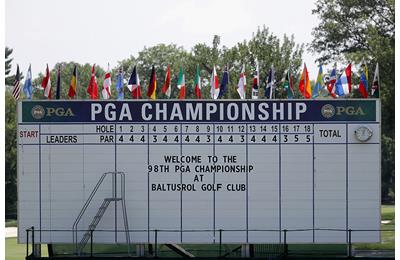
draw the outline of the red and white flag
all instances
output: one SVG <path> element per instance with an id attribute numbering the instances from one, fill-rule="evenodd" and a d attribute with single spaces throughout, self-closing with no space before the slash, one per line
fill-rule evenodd
<path id="1" fill-rule="evenodd" d="M 237 86 L 237 90 L 241 99 L 246 99 L 246 80 L 245 69 L 245 65 L 243 64 L 239 79 L 238 85 Z"/>
<path id="2" fill-rule="evenodd" d="M 220 89 L 219 88 L 218 77 L 216 72 L 215 65 L 214 65 L 212 74 L 210 82 L 211 89 L 210 87 L 210 95 L 212 99 L 218 99 Z"/>
<path id="3" fill-rule="evenodd" d="M 21 86 L 20 77 L 19 66 L 17 63 L 17 71 L 15 77 L 14 83 L 13 94 L 12 92 L 14 98 L 17 100 L 20 98 L 20 94 Z"/>
<path id="4" fill-rule="evenodd" d="M 107 99 L 111 98 L 111 75 L 109 67 L 109 65 L 108 64 L 108 69 L 105 75 L 102 92 L 103 99 Z"/>
<path id="5" fill-rule="evenodd" d="M 51 89 L 51 81 L 49 69 L 47 64 L 46 71 L 46 73 L 44 78 L 43 79 L 41 84 L 44 89 L 44 96 L 50 99 L 52 98 Z"/>
<path id="6" fill-rule="evenodd" d="M 260 82 L 259 77 L 259 66 L 257 58 L 256 60 L 256 66 L 254 75 L 253 79 L 252 94 L 252 99 L 258 99 L 258 95 Z"/>
<path id="7" fill-rule="evenodd" d="M 95 74 L 95 63 L 92 67 L 92 73 L 90 81 L 88 86 L 87 91 L 90 96 L 91 99 L 98 99 L 98 91 L 97 80 Z"/>

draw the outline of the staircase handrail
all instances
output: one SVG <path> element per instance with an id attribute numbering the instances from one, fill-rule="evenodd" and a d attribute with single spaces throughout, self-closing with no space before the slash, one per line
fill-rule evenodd
<path id="1" fill-rule="evenodd" d="M 110 174 L 117 174 L 121 175 L 122 178 L 125 179 L 124 173 L 122 172 L 104 172 L 101 177 L 95 186 L 92 191 L 81 210 L 73 225 L 73 244 L 76 245 L 77 243 L 77 227 L 82 217 L 89 205 L 97 191 L 107 175 Z"/>

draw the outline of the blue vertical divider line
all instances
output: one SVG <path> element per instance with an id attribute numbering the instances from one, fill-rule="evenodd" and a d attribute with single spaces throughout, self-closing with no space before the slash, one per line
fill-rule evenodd
<path id="1" fill-rule="evenodd" d="M 312 199 L 313 217 L 313 243 L 315 243 L 315 152 L 314 141 L 315 143 L 314 134 L 314 124 L 311 126 L 313 127 L 312 130 L 312 166 Z"/>
<path id="2" fill-rule="evenodd" d="M 215 206 L 216 208 L 215 201 L 215 191 L 213 191 L 213 239 L 215 244 L 216 227 L 215 214 Z M 213 123 L 213 156 L 215 156 L 215 123 Z M 213 172 L 213 184 L 215 187 L 215 172 Z M 213 164 L 214 165 L 215 165 L 214 161 Z"/>
<path id="3" fill-rule="evenodd" d="M 114 176 L 115 180 L 114 185 L 114 192 L 113 197 L 116 197 L 117 195 L 116 186 L 117 188 L 117 174 L 116 176 L 117 168 L 117 133 L 116 135 L 117 129 L 117 124 L 114 124 L 114 173 L 115 171 Z M 114 207 L 115 231 L 115 242 L 119 241 L 118 240 L 117 231 L 118 227 L 117 218 L 117 202 L 115 199 L 114 203 Z"/>
<path id="4" fill-rule="evenodd" d="M 183 206 L 183 201 L 182 196 L 183 194 L 181 189 L 180 194 L 180 236 L 181 244 L 183 241 L 183 231 L 182 233 L 183 225 L 183 220 L 182 216 Z M 180 125 L 180 156 L 182 156 L 182 122 Z M 182 186 L 182 160 L 179 161 L 181 161 L 180 166 L 181 164 L 180 179 L 180 183 Z"/>
<path id="5" fill-rule="evenodd" d="M 148 170 L 147 169 L 147 173 L 148 191 L 148 206 L 147 204 L 148 212 L 147 211 L 148 218 L 147 228 L 148 230 L 148 243 L 150 243 L 150 174 Z M 147 159 L 147 163 L 148 167 L 150 163 L 150 149 L 149 132 L 149 124 L 147 124 Z"/>
<path id="6" fill-rule="evenodd" d="M 346 230 L 350 229 L 349 228 L 348 221 L 348 140 L 348 125 L 346 122 Z M 346 238 L 347 244 L 349 241 L 348 232 L 346 232 Z"/>
<path id="7" fill-rule="evenodd" d="M 279 128 L 278 132 L 279 138 L 279 231 L 280 229 L 279 236 L 279 240 L 281 244 L 282 240 L 282 221 L 281 198 L 281 126 L 280 122 L 278 126 Z"/>
<path id="8" fill-rule="evenodd" d="M 42 215 L 41 217 L 42 209 L 42 202 L 41 195 L 42 191 L 41 186 L 41 167 L 42 163 L 41 158 L 41 125 L 39 122 L 39 230 L 40 228 L 39 237 L 41 242 L 41 238 L 42 220 Z"/>
<path id="9" fill-rule="evenodd" d="M 249 175 L 248 168 L 248 129 L 248 125 L 247 123 L 245 124 L 246 128 L 246 241 L 248 244 L 249 240 L 249 230 L 248 232 L 249 227 L 249 223 L 248 218 L 249 214 L 249 210 L 248 203 L 249 205 L 248 198 L 249 200 L 248 193 L 249 188 L 248 181 L 248 173 Z"/>

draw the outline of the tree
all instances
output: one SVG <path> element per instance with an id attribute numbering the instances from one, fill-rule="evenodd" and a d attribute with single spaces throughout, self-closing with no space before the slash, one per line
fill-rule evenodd
<path id="1" fill-rule="evenodd" d="M 5 111 L 5 158 L 5 211 L 6 215 L 12 215 L 16 214 L 17 210 L 17 150 L 16 135 L 17 131 L 16 126 L 16 104 L 15 100 L 12 95 L 12 87 L 15 75 L 9 76 L 11 69 L 11 63 L 13 59 L 10 57 L 13 51 L 11 48 L 5 47 L 5 83 L 6 87 L 5 94 L 5 104 L 6 102 Z"/>
<path id="2" fill-rule="evenodd" d="M 10 86 L 14 84 L 13 83 L 14 80 L 12 76 L 8 76 L 11 71 L 11 63 L 13 59 L 10 57 L 13 51 L 13 49 L 6 47 L 5 48 L 5 84 L 6 86 Z"/>
<path id="3" fill-rule="evenodd" d="M 176 86 L 177 80 L 177 76 L 180 66 L 183 66 L 185 72 L 187 89 L 187 93 L 186 97 L 195 99 L 194 86 L 193 81 L 197 64 L 201 69 L 200 73 L 203 80 L 202 94 L 204 98 L 210 98 L 210 91 L 209 80 L 214 64 L 216 67 L 217 73 L 220 79 L 222 77 L 223 69 L 228 66 L 230 79 L 228 87 L 228 91 L 223 98 L 239 98 L 236 88 L 242 64 L 246 64 L 246 74 L 248 78 L 247 96 L 251 96 L 251 80 L 254 70 L 254 62 L 257 57 L 260 63 L 260 71 L 262 80 L 260 90 L 263 94 L 264 82 L 270 65 L 273 63 L 276 71 L 276 78 L 278 82 L 284 75 L 285 70 L 292 66 L 292 73 L 297 79 L 299 68 L 302 62 L 303 46 L 295 44 L 293 36 L 290 38 L 285 35 L 282 42 L 275 36 L 269 32 L 268 28 L 264 27 L 256 32 L 250 40 L 241 42 L 230 48 L 224 46 L 220 47 L 221 41 L 220 36 L 214 35 L 211 47 L 204 43 L 198 43 L 188 52 L 183 47 L 179 47 L 174 44 L 167 45 L 161 44 L 143 50 L 139 52 L 137 57 L 132 56 L 128 59 L 120 61 L 113 74 L 117 73 L 117 69 L 124 68 L 126 81 L 129 77 L 134 65 L 138 65 L 138 70 L 141 80 L 142 90 L 147 89 L 148 80 L 152 65 L 155 65 L 157 76 L 157 98 L 163 98 L 164 96 L 161 92 L 161 87 L 164 81 L 165 72 L 168 64 L 171 64 L 171 85 L 172 89 L 171 98 L 175 98 L 178 94 Z"/>
<path id="4" fill-rule="evenodd" d="M 5 214 L 15 214 L 17 211 L 17 140 L 16 136 L 17 132 L 16 125 L 17 127 L 16 118 L 16 102 L 12 95 L 12 89 L 7 88 L 5 98 L 6 103 L 5 110 L 5 136 L 6 134 L 5 143 L 5 208 Z"/>
<path id="5" fill-rule="evenodd" d="M 334 60 L 350 60 L 358 64 L 364 57 L 373 73 L 376 63 L 379 63 L 381 84 L 380 87 L 380 94 L 382 113 L 382 159 L 382 181 L 383 185 L 382 190 L 382 200 L 395 200 L 390 194 L 394 195 L 394 122 L 393 118 L 395 113 L 394 109 L 395 63 L 394 57 L 395 49 L 395 13 L 394 0 L 318 0 L 312 14 L 319 15 L 320 21 L 318 26 L 314 28 L 312 33 L 314 38 L 309 48 L 320 56 L 318 61 L 323 62 Z M 369 79 L 369 87 L 371 85 L 373 77 L 371 72 Z"/>

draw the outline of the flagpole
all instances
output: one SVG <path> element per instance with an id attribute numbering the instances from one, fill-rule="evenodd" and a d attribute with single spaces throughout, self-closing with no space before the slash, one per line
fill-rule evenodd
<path id="1" fill-rule="evenodd" d="M 121 74 L 120 76 L 122 79 L 122 84 L 121 88 L 122 86 L 122 91 L 123 99 L 125 99 L 124 94 L 124 78 L 123 67 L 121 63 L 121 66 L 119 70 L 120 74 Z M 120 98 L 120 94 L 121 90 L 120 88 L 118 95 L 118 99 Z"/>
<path id="2" fill-rule="evenodd" d="M 378 92 L 379 90 L 378 95 L 378 99 L 380 99 L 381 87 L 380 77 L 379 70 L 379 63 L 377 63 L 378 71 Z"/>
<path id="3" fill-rule="evenodd" d="M 78 69 L 77 67 L 76 74 L 76 99 L 77 101 L 79 96 L 78 93 Z"/>
<path id="4" fill-rule="evenodd" d="M 289 84 L 289 88 L 291 92 L 292 98 L 296 98 L 295 97 L 294 93 L 295 94 L 291 87 L 292 87 L 291 84 L 291 62 L 289 62 L 289 71 L 288 76 Z M 289 91 L 287 94 L 287 99 L 289 95 Z"/>
<path id="5" fill-rule="evenodd" d="M 138 82 L 139 76 L 138 78 L 137 64 L 135 65 L 136 71 L 136 84 L 138 84 Z M 137 85 L 137 91 L 136 100 L 140 99 L 139 98 L 138 93 L 140 87 L 141 86 Z M 152 75 L 151 76 L 152 78 Z M 151 79 L 150 80 L 151 82 Z"/>
<path id="6" fill-rule="evenodd" d="M 303 68 L 304 77 L 303 82 L 304 80 L 304 94 L 303 92 L 305 100 L 306 98 L 306 65 L 304 61 L 304 70 Z"/>
<path id="7" fill-rule="evenodd" d="M 273 84 L 274 86 L 273 81 L 274 77 L 272 77 L 273 73 L 274 73 L 273 69 L 274 67 L 272 63 L 271 68 L 271 90 L 270 90 L 272 93 L 273 98 L 274 100 L 276 96 L 275 96 L 276 94 L 274 89 L 273 88 Z"/>

